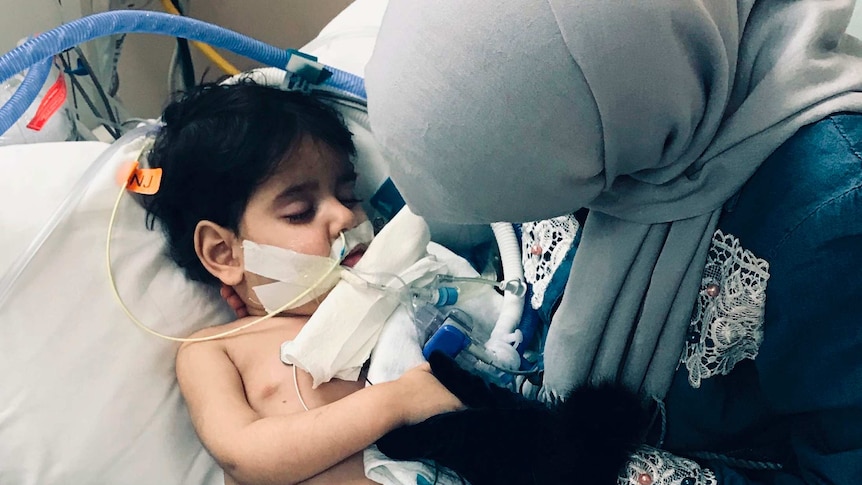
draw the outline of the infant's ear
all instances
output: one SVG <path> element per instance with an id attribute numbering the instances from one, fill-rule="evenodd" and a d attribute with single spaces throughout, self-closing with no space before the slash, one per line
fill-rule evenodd
<path id="1" fill-rule="evenodd" d="M 234 286 L 242 282 L 243 278 L 243 265 L 242 254 L 237 236 L 234 232 L 213 222 L 204 220 L 199 222 L 196 227 L 194 237 L 195 252 L 205 268 L 225 285 Z"/>

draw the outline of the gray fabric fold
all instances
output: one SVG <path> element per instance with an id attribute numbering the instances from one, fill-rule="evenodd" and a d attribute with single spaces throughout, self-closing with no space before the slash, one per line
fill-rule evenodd
<path id="1" fill-rule="evenodd" d="M 554 217 L 585 207 L 591 209 L 562 304 L 555 315 L 547 340 L 545 385 L 546 397 L 563 396 L 579 384 L 615 379 L 658 399 L 664 397 L 679 359 L 711 237 L 723 205 L 774 150 L 800 127 L 838 111 L 862 111 L 862 63 L 858 41 L 843 34 L 852 12 L 852 0 L 798 0 L 791 2 L 740 0 L 648 0 L 632 2 L 601 0 L 437 0 L 391 0 L 366 75 L 371 127 L 391 167 L 391 177 L 412 209 L 426 218 L 458 223 L 533 220 Z"/>

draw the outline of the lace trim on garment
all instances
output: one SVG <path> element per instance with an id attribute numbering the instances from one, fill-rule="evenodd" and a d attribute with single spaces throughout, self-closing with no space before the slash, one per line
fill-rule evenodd
<path id="1" fill-rule="evenodd" d="M 523 267 L 526 281 L 532 285 L 533 294 L 531 300 L 531 304 L 534 309 L 538 309 L 542 306 L 547 288 L 556 270 L 564 260 L 573 244 L 580 225 L 573 215 L 567 215 L 546 220 L 523 223 L 521 243 Z"/>
<path id="2" fill-rule="evenodd" d="M 641 446 L 631 457 L 625 468 L 618 475 L 617 485 L 717 485 L 717 480 L 713 471 L 708 468 L 702 467 L 695 462 L 652 447 Z"/>
<path id="3" fill-rule="evenodd" d="M 686 349 L 682 359 L 689 372 L 689 381 L 692 387 L 699 388 L 703 380 L 719 374 L 727 375 L 737 363 L 745 359 L 755 359 L 763 338 L 763 328 L 767 281 L 769 277 L 769 263 L 754 256 L 752 252 L 741 247 L 737 238 L 718 229 L 714 234 L 703 276 L 699 297 L 687 333 Z"/>

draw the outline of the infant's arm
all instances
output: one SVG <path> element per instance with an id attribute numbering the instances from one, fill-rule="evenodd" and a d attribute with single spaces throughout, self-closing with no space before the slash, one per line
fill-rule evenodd
<path id="1" fill-rule="evenodd" d="M 240 375 L 221 345 L 209 343 L 182 346 L 177 357 L 177 376 L 195 428 L 202 442 L 228 475 L 245 484 L 289 484 L 301 482 L 328 469 L 365 448 L 389 431 L 402 425 L 416 423 L 438 413 L 458 409 L 461 403 L 430 375 L 427 365 L 408 372 L 399 380 L 366 388 L 325 406 L 290 415 L 262 417 L 250 407 L 246 399 Z"/>

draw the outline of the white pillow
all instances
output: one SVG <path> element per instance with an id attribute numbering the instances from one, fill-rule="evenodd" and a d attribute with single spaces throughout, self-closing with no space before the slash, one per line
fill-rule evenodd
<path id="1" fill-rule="evenodd" d="M 115 181 L 118 164 L 137 158 L 142 138 L 118 151 L 91 182 L 79 204 L 59 224 L 12 287 L 5 303 L 0 306 L 0 368 L 3 376 L 0 397 L 0 477 L 5 484 L 33 484 L 108 483 L 113 484 L 221 484 L 222 475 L 195 436 L 175 380 L 173 362 L 177 345 L 148 335 L 131 324 L 111 295 L 105 265 L 105 244 L 108 221 L 119 187 Z M 160 233 L 145 229 L 143 208 L 125 196 L 115 232 L 114 269 L 122 294 L 138 317 L 164 333 L 183 336 L 200 327 L 230 321 L 231 314 L 212 291 L 188 282 L 164 254 L 164 241 Z M 29 177 L 32 160 L 63 160 L 63 146 L 31 145 L 2 160 L 2 167 L 35 185 L 46 181 Z M 30 200 L 4 201 L 4 207 L 27 208 Z"/>
<path id="2" fill-rule="evenodd" d="M 364 68 L 371 56 L 377 35 L 388 0 L 357 0 L 350 5 L 322 29 L 318 36 L 301 49 L 303 52 L 317 56 L 319 61 L 325 64 L 359 76 L 364 77 Z"/>

